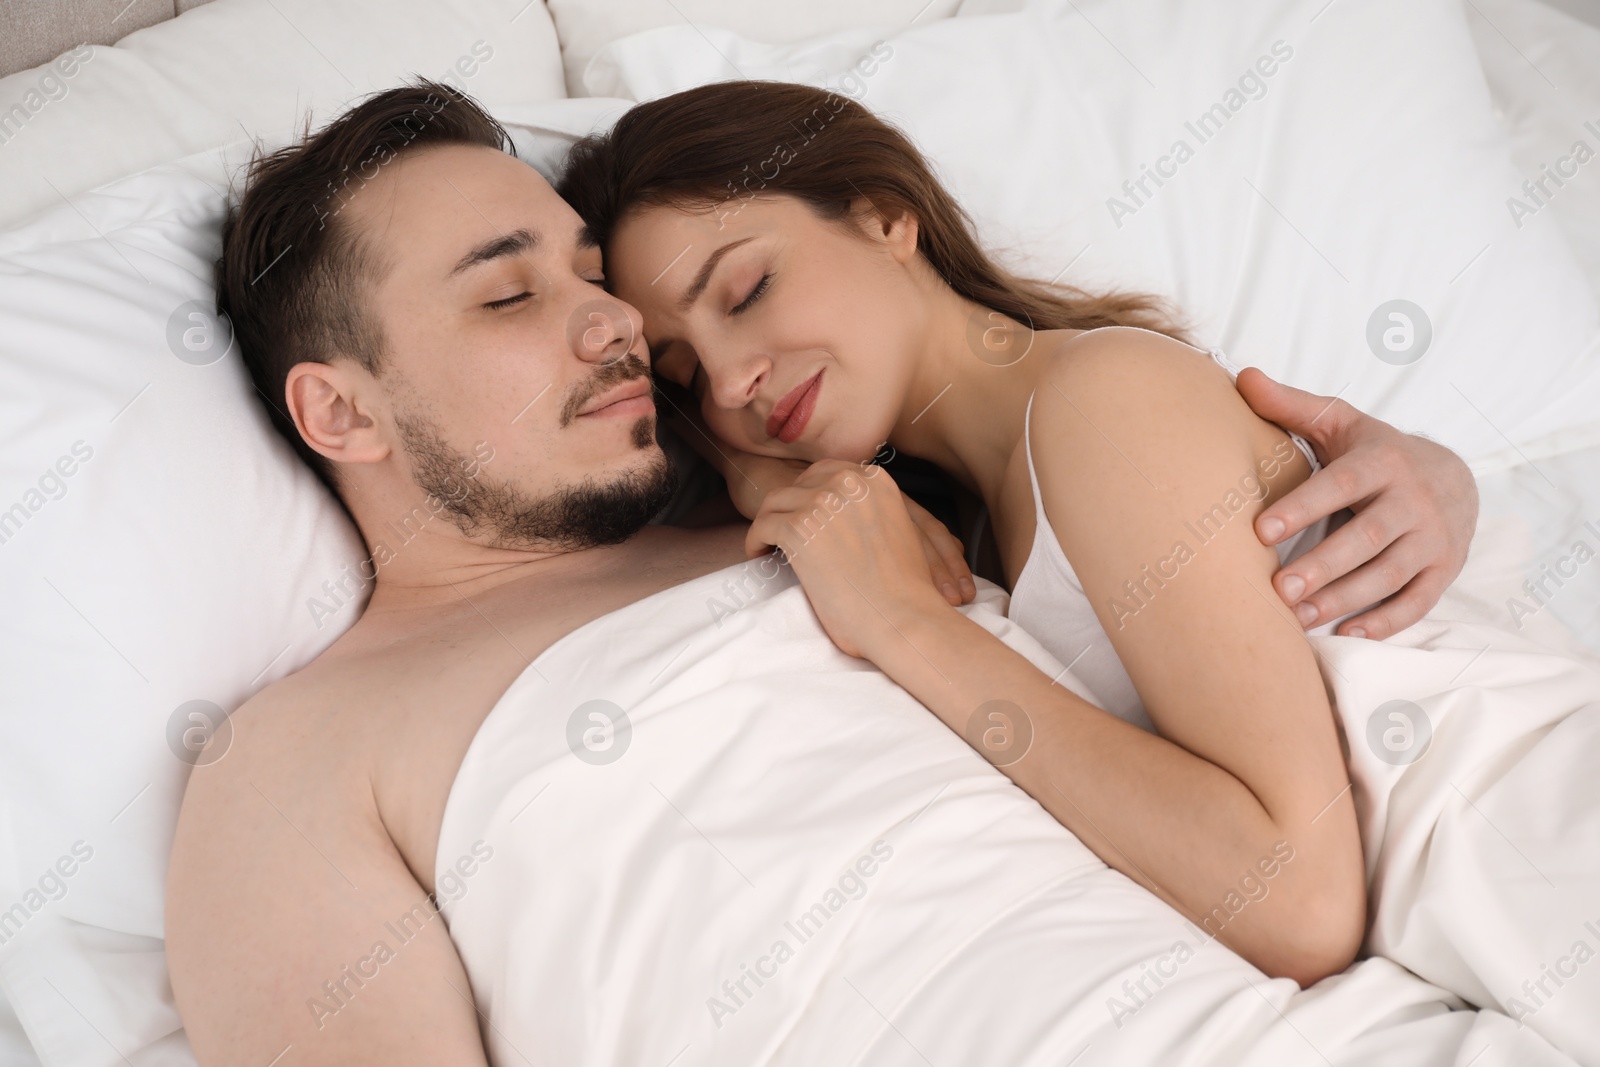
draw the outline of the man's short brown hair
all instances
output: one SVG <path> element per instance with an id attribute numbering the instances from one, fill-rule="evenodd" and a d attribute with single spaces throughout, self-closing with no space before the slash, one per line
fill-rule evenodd
<path id="1" fill-rule="evenodd" d="M 378 373 L 385 342 L 380 324 L 372 320 L 365 298 L 368 285 L 382 277 L 383 265 L 339 217 L 350 198 L 404 152 L 427 145 L 480 145 L 511 152 L 507 131 L 469 96 L 446 84 L 420 81 L 372 95 L 314 134 L 308 128 L 299 142 L 270 153 L 258 152 L 248 168 L 243 192 L 225 219 L 222 254 L 216 265 L 217 309 L 227 315 L 254 384 L 266 402 L 273 423 L 324 481 L 337 491 L 332 464 L 303 441 L 283 404 L 288 370 L 300 362 L 328 363 L 335 357 L 349 357 L 371 373 Z"/>

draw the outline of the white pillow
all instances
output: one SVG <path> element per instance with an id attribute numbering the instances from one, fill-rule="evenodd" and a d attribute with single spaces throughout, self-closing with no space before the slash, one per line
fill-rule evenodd
<path id="1" fill-rule="evenodd" d="M 1542 176 L 1541 167 L 1573 169 L 1575 142 L 1582 140 L 1592 152 L 1600 152 L 1600 25 L 1592 25 L 1536 0 L 1475 0 L 1475 11 L 1467 17 L 1499 115 L 1509 132 L 1515 164 L 1526 177 Z M 1581 165 L 1577 179 L 1558 187 L 1546 184 L 1556 194 L 1547 200 L 1549 212 L 1562 224 L 1596 292 L 1600 294 L 1600 179 L 1594 158 Z M 1591 20 L 1600 19 L 1599 4 L 1586 13 Z M 1529 63 L 1529 56 L 1537 56 L 1537 67 Z"/>
<path id="2" fill-rule="evenodd" d="M 879 26 L 885 35 L 911 25 L 923 25 L 954 14 L 961 0 L 809 0 L 801 4 L 790 0 L 605 0 L 546 0 L 560 37 L 569 93 L 573 96 L 606 94 L 587 90 L 583 76 L 591 60 L 611 42 L 649 29 L 672 26 L 728 29 L 757 41 L 779 43 L 799 41 L 853 27 Z M 695 36 L 693 48 L 709 51 L 711 47 L 703 37 Z M 725 60 L 717 59 L 723 65 L 723 77 L 738 76 Z"/>
<path id="3" fill-rule="evenodd" d="M 0 78 L 0 229 L 10 227 L 74 195 L 136 172 L 252 136 L 281 144 L 303 127 L 308 109 L 320 126 L 355 98 L 393 85 L 410 74 L 450 81 L 492 108 L 564 96 L 555 30 L 543 4 L 524 0 L 337 0 L 217 0 L 129 36 L 112 47 L 82 46 L 58 62 Z"/>
<path id="4" fill-rule="evenodd" d="M 841 85 L 911 134 L 991 243 L 1034 276 L 1142 288 L 1171 296 L 1195 318 L 1199 338 L 1298 386 L 1342 397 L 1407 429 L 1427 432 L 1486 469 L 1600 439 L 1600 311 L 1548 212 L 1514 225 L 1505 202 L 1521 185 L 1490 103 L 1460 6 L 1452 0 L 1348 0 L 1325 6 L 1282 0 L 1243 7 L 1220 0 L 1057 0 L 1011 14 L 943 20 L 890 37 L 871 74 L 846 82 L 837 56 L 871 43 L 859 32 L 795 46 L 760 45 L 709 27 L 660 29 L 615 43 L 589 69 L 590 92 L 643 100 L 730 76 L 729 61 L 749 76 Z M 1403 342 L 1405 322 L 1387 317 L 1400 299 L 1420 307 L 1431 324 L 1432 343 L 1409 365 L 1384 344 Z M 1214 106 L 1220 110 L 1203 137 L 1192 127 Z M 1147 165 L 1174 172 L 1159 185 L 1144 176 Z M 1182 139 L 1190 149 L 1181 165 L 1172 149 Z M 1421 318 L 1411 311 L 1412 339 L 1421 338 Z M 1143 177 L 1144 192 L 1122 187 Z"/>
<path id="5" fill-rule="evenodd" d="M 7 680 L 0 781 L 7 817 L 0 827 L 0 908 L 23 905 L 9 926 L 0 918 L 3 985 L 45 1063 L 90 1063 L 105 1046 L 72 1012 L 131 1001 L 112 959 L 162 935 L 165 870 L 179 804 L 193 759 L 184 732 L 214 724 L 256 690 L 309 662 L 354 619 L 350 596 L 331 618 L 315 618 L 310 605 L 332 600 L 323 587 L 365 554 L 341 508 L 269 425 L 226 326 L 215 323 L 211 269 L 220 247 L 228 168 L 219 151 L 114 183 L 0 238 L 0 404 L 0 603 L 0 676 Z M 163 1036 L 120 1028 L 94 1011 L 107 1040 L 126 1052 Z M 157 968 L 146 995 L 157 1005 L 165 994 L 165 968 Z M 43 984 L 72 980 L 71 1007 Z M 83 955 L 97 946 L 110 952 L 98 962 Z"/>

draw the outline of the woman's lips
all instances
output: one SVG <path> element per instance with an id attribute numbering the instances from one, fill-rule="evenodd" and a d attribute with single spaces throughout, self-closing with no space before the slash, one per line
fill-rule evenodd
<path id="1" fill-rule="evenodd" d="M 820 390 L 823 371 L 818 371 L 815 375 L 785 395 L 774 408 L 766 423 L 767 436 L 776 438 L 786 444 L 792 443 L 801 436 L 815 408 Z"/>

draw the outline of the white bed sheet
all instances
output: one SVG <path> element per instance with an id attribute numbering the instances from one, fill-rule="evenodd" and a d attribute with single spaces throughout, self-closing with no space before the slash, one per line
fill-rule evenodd
<path id="1" fill-rule="evenodd" d="M 467 750 L 444 811 L 435 869 L 478 857 L 470 886 L 442 905 L 486 1022 L 491 1064 L 554 1062 L 592 1067 L 672 1061 L 682 1067 L 1005 1063 L 1017 1067 L 1171 1064 L 1222 1067 L 1522 1067 L 1559 1061 L 1540 1036 L 1590 1065 L 1600 1050 L 1582 1015 L 1590 994 L 1570 991 L 1521 1027 L 1504 1014 L 1465 1012 L 1444 987 L 1486 1003 L 1483 985 L 1514 995 L 1527 958 L 1567 944 L 1568 906 L 1503 878 L 1505 844 L 1481 823 L 1459 826 L 1463 794 L 1488 807 L 1493 782 L 1511 780 L 1516 798 L 1556 782 L 1576 783 L 1566 800 L 1518 813 L 1493 809 L 1494 823 L 1525 844 L 1528 831 L 1600 831 L 1595 781 L 1580 757 L 1593 746 L 1552 743 L 1556 759 L 1527 760 L 1523 740 L 1587 701 L 1600 710 L 1600 674 L 1536 648 L 1483 654 L 1476 668 L 1496 685 L 1477 690 L 1463 670 L 1486 630 L 1468 623 L 1426 623 L 1401 644 L 1317 637 L 1351 733 L 1364 725 L 1374 694 L 1413 696 L 1437 724 L 1437 754 L 1400 768 L 1356 747 L 1357 802 L 1379 871 L 1377 912 L 1397 956 L 1438 973 L 1421 979 L 1388 959 L 1370 958 L 1307 990 L 1265 976 L 1098 859 L 1036 803 L 884 676 L 837 651 L 821 628 L 791 572 L 762 560 L 699 577 L 575 631 L 550 648 L 504 694 Z M 1080 696 L 1083 683 L 1002 614 L 1007 597 L 987 581 L 963 613 Z M 604 757 L 574 758 L 566 723 L 597 704 L 626 709 L 627 739 Z M 730 577 L 748 596 L 713 629 L 703 612 Z M 1428 848 L 1435 824 L 1450 824 L 1451 849 Z M 1273 854 L 1292 862 L 1297 832 L 1290 828 Z"/>
<path id="2" fill-rule="evenodd" d="M 1468 618 L 1515 631 L 1556 649 L 1600 659 L 1600 561 L 1590 556 L 1600 556 L 1600 448 L 1590 448 L 1550 457 L 1479 478 L 1480 524 L 1466 570 L 1447 594 L 1444 610 L 1453 618 Z"/>

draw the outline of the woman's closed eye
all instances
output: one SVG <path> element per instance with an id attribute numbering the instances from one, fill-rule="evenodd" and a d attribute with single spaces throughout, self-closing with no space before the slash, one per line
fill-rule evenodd
<path id="1" fill-rule="evenodd" d="M 762 275 L 758 283 L 742 301 L 730 310 L 730 314 L 737 315 L 749 309 L 768 289 L 773 276 L 770 272 Z"/>

